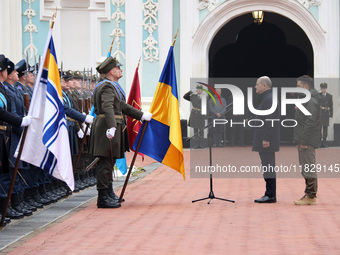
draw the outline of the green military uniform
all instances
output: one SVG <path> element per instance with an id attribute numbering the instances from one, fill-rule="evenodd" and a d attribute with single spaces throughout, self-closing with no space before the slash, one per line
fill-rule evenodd
<path id="1" fill-rule="evenodd" d="M 95 89 L 93 97 L 93 104 L 95 109 L 95 113 L 97 116 L 93 123 L 91 133 L 91 145 L 90 147 L 94 157 L 111 157 L 111 152 L 109 139 L 106 136 L 106 130 L 112 127 L 116 127 L 117 128 L 114 136 L 111 141 L 112 147 L 112 155 L 114 159 L 123 158 L 125 151 L 128 151 L 128 142 L 126 139 L 125 130 L 123 130 L 126 126 L 125 117 L 123 113 L 134 118 L 140 120 L 143 114 L 142 112 L 129 105 L 121 100 L 120 99 L 118 92 L 112 84 L 108 80 L 105 81 Z"/>
<path id="2" fill-rule="evenodd" d="M 112 172 L 115 160 L 124 157 L 124 152 L 129 150 L 129 145 L 125 128 L 126 127 L 125 114 L 139 120 L 142 118 L 143 114 L 144 113 L 127 104 L 122 97 L 122 92 L 117 84 L 107 79 L 106 79 L 97 85 L 93 93 L 93 100 L 94 112 L 96 116 L 91 129 L 91 137 L 90 150 L 93 156 L 101 158 L 100 159 L 97 164 L 97 188 L 99 192 L 97 206 L 100 208 L 112 208 L 121 207 L 114 195 L 112 189 Z M 119 67 L 120 63 L 115 59 L 109 56 L 101 65 L 97 67 L 99 73 L 105 74 L 115 67 Z M 116 128 L 115 134 L 112 139 L 108 139 L 106 134 L 107 130 L 114 127 Z"/>

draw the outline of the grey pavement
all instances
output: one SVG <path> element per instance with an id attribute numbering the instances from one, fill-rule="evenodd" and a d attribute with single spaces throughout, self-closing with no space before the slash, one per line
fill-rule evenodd
<path id="1" fill-rule="evenodd" d="M 4 227 L 2 231 L 0 231 L 0 252 L 9 246 L 40 229 L 45 227 L 70 213 L 93 199 L 97 199 L 97 193 L 96 186 L 94 186 L 73 194 L 67 198 L 62 199 L 57 202 L 47 206 L 34 212 L 32 216 L 28 216 L 18 220 L 12 220 L 11 223 Z M 130 176 L 129 183 L 135 181 L 144 177 L 162 165 L 161 163 L 154 163 L 143 167 L 144 171 L 136 177 Z M 113 183 L 114 189 L 121 187 L 125 181 L 125 176 L 115 178 Z"/>

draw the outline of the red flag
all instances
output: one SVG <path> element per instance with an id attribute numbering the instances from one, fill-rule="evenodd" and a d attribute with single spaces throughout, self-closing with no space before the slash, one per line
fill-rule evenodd
<path id="1" fill-rule="evenodd" d="M 136 109 L 141 110 L 141 98 L 140 87 L 138 71 L 138 67 L 137 66 L 134 77 L 130 91 L 129 97 L 127 103 L 134 107 Z M 131 118 L 133 117 L 127 116 L 127 129 L 129 142 L 129 146 L 132 151 L 134 151 L 132 148 L 133 144 L 142 125 L 142 121 L 138 120 Z M 137 154 L 141 155 L 144 160 L 144 154 L 140 153 Z"/>

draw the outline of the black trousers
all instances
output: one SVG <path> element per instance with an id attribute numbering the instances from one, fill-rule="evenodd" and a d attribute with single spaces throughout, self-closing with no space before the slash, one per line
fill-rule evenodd
<path id="1" fill-rule="evenodd" d="M 275 152 L 259 152 L 263 172 L 263 176 L 266 183 L 266 187 L 265 196 L 274 197 L 276 197 L 276 181 L 275 162 Z"/>
<path id="2" fill-rule="evenodd" d="M 322 126 L 322 140 L 325 144 L 328 134 L 328 126 Z"/>

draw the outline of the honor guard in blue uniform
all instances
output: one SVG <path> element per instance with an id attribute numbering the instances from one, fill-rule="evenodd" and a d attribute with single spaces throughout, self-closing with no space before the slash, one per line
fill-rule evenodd
<path id="1" fill-rule="evenodd" d="M 19 92 L 24 96 L 24 89 L 26 85 L 25 82 L 26 78 L 25 72 L 26 74 L 26 69 L 27 67 L 26 62 L 24 59 L 20 61 L 15 65 L 15 70 L 17 71 L 19 80 L 14 85 Z"/>
<path id="2" fill-rule="evenodd" d="M 32 117 L 27 116 L 23 118 L 20 117 L 15 114 L 11 113 L 11 99 L 8 95 L 4 85 L 4 81 L 8 79 L 8 74 L 7 69 L 10 68 L 9 72 L 12 73 L 11 68 L 15 68 L 10 66 L 7 58 L 2 54 L 0 54 L 0 149 L 0 192 L 0 209 L 2 214 L 4 209 L 7 196 L 7 192 L 9 191 L 9 184 L 11 179 L 9 171 L 10 164 L 9 159 L 10 155 L 11 137 L 11 130 L 12 126 L 17 128 L 29 125 Z M 18 219 L 24 217 L 23 213 L 18 212 L 14 209 L 10 205 L 7 211 L 7 217 L 14 219 Z M 7 218 L 5 222 L 10 222 Z"/>
<path id="3" fill-rule="evenodd" d="M 93 121 L 93 116 L 81 113 L 73 108 L 73 101 L 69 97 L 67 93 L 69 89 L 69 83 L 66 81 L 68 77 L 67 73 L 64 73 L 62 83 L 61 83 L 63 91 L 62 92 L 63 96 L 64 110 L 67 117 L 67 124 L 69 133 L 70 145 L 71 152 L 74 162 L 79 152 L 79 144 L 77 136 L 80 138 L 84 138 L 84 133 L 80 128 L 76 133 L 76 125 L 79 123 L 84 123 L 91 124 Z M 81 181 L 82 178 L 79 177 L 79 173 L 76 173 L 76 179 L 75 192 L 79 191 L 79 189 L 84 189 L 85 185 Z M 87 186 L 96 184 L 93 179 L 89 182 Z M 87 175 L 87 173 L 84 174 Z"/>
<path id="4" fill-rule="evenodd" d="M 23 197 L 24 190 L 28 188 L 28 184 L 30 177 L 29 168 L 29 164 L 23 161 L 20 161 L 18 170 L 20 174 L 16 180 L 12 195 L 11 204 L 13 208 L 17 211 L 22 213 L 26 216 L 32 215 L 33 208 L 25 203 Z M 11 100 L 11 112 L 21 118 L 26 115 L 26 109 L 24 103 L 24 99 L 20 91 L 15 88 L 14 84 L 19 80 L 18 73 L 15 69 L 15 65 L 12 61 L 8 60 L 9 69 L 7 69 L 8 75 L 6 80 L 4 83 L 7 93 Z M 15 156 L 14 158 L 15 151 L 19 143 L 23 128 L 13 126 L 11 133 L 10 160 L 11 164 L 10 165 L 11 172 L 13 172 L 16 160 Z"/>

